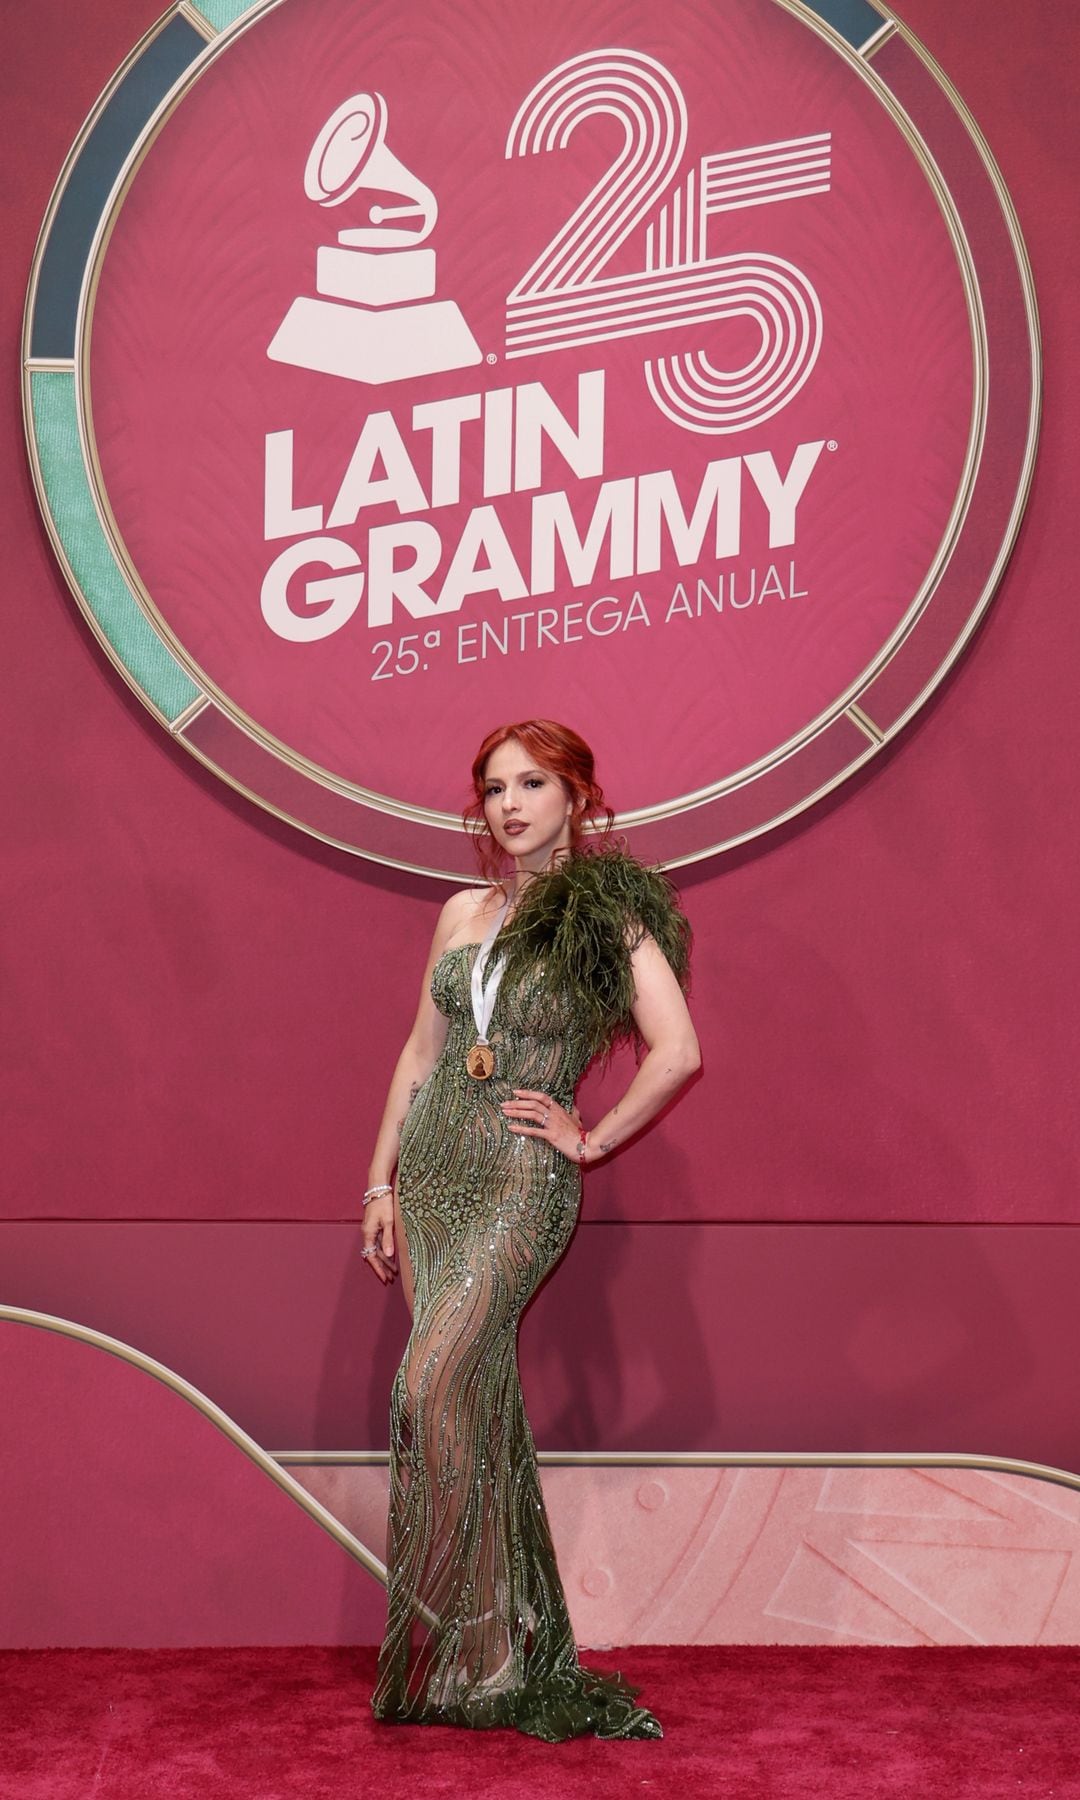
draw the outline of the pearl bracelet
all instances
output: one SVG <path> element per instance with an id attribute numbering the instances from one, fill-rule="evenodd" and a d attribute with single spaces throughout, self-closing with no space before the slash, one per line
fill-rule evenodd
<path id="1" fill-rule="evenodd" d="M 391 1184 L 379 1184 L 366 1190 L 363 1196 L 363 1204 L 365 1208 L 370 1201 L 379 1196 L 386 1194 L 392 1193 L 393 1189 Z"/>

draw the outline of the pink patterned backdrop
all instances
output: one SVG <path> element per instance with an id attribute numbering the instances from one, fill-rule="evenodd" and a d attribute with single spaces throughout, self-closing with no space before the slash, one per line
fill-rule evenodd
<path id="1" fill-rule="evenodd" d="M 1076 1228 L 1076 834 L 1070 829 L 1079 725 L 1073 690 L 1080 626 L 1072 600 L 1070 539 L 1078 395 L 1068 324 L 1076 283 L 1074 110 L 1067 81 L 1076 26 L 1052 0 L 1020 7 L 908 0 L 902 11 L 972 104 L 1014 195 L 1032 255 L 1045 335 L 1047 400 L 1040 462 L 1024 530 L 997 599 L 962 663 L 904 741 L 822 806 L 763 842 L 679 877 L 698 940 L 694 1007 L 706 1058 L 702 1079 L 645 1140 L 590 1175 L 583 1221 L 568 1258 L 525 1322 L 522 1355 L 540 1448 L 953 1451 L 1008 1455 L 1080 1470 L 1080 1236 Z M 3 781 L 10 897 L 1 929 L 9 1103 L 0 1234 L 0 1299 L 109 1331 L 191 1378 L 271 1451 L 384 1445 L 389 1379 L 405 1338 L 404 1308 L 361 1278 L 356 1217 L 368 1149 L 441 896 L 432 885 L 303 841 L 204 774 L 145 714 L 92 643 L 63 585 L 35 513 L 13 380 L 4 400 L 8 476 L 0 496 L 9 571 Z M 938 1611 L 973 1630 L 993 1614 L 1035 1634 L 1068 1619 L 1072 1515 L 1055 1493 L 933 1478 L 932 1556 L 890 1489 L 853 1508 L 850 1534 L 862 1546 L 840 1560 L 819 1477 L 723 1477 L 735 1494 L 791 1490 L 793 1526 L 762 1581 L 769 1603 L 825 1632 L 896 1609 L 900 1630 L 945 1631 L 912 1597 L 936 1557 Z M 5 20 L 8 269 L 0 325 L 14 367 L 22 278 L 57 169 L 95 96 L 156 12 L 155 0 L 116 0 L 85 10 L 42 0 Z M 148 1487 L 140 1444 L 91 1387 L 82 1438 L 55 1382 L 46 1405 L 32 1367 L 5 1357 L 4 1420 L 19 1482 L 5 1482 L 4 1544 L 30 1558 L 43 1546 L 35 1467 L 60 1506 L 91 1447 L 127 1472 L 126 1514 L 168 1547 L 184 1474 Z M 237 1582 L 200 1614 L 175 1610 L 168 1629 L 211 1636 L 243 1616 Z M 116 1540 L 103 1512 L 84 1512 L 81 1550 L 91 1577 L 114 1566 Z M 988 1614 L 942 1548 L 953 1531 L 975 1533 Z M 90 1641 L 92 1626 L 53 1588 L 52 1641 Z M 694 1474 L 663 1506 L 707 1509 L 719 1478 Z M 554 1471 L 549 1488 L 576 1579 L 575 1521 Z M 55 1416 L 69 1435 L 61 1463 L 44 1427 Z M 615 1551 L 587 1534 L 580 1541 L 615 1574 Z M 595 1080 L 581 1096 L 586 1118 L 603 1103 Z M 993 1584 L 1007 1565 L 1026 1572 L 1015 1588 Z M 867 1554 L 887 1520 L 894 1547 Z"/>

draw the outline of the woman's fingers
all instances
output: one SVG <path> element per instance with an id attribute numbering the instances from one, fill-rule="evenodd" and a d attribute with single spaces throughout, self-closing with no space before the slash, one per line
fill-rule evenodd
<path id="1" fill-rule="evenodd" d="M 546 1136 L 552 1142 L 556 1141 L 555 1133 L 562 1133 L 566 1127 L 573 1128 L 569 1116 L 562 1107 L 548 1097 L 537 1095 L 526 1099 L 503 1102 L 502 1109 L 510 1129 L 530 1135 Z"/>
<path id="2" fill-rule="evenodd" d="M 546 1123 L 551 1116 L 568 1117 L 562 1108 L 549 1096 L 534 1090 L 523 1090 L 513 1089 L 514 1099 L 502 1103 L 502 1111 L 519 1116 L 534 1118 Z"/>
<path id="3" fill-rule="evenodd" d="M 363 1259 L 367 1265 L 385 1286 L 393 1277 L 393 1270 L 388 1268 L 379 1247 L 377 1240 L 373 1240 L 370 1244 L 366 1243 L 363 1248 L 365 1253 Z"/>
<path id="4" fill-rule="evenodd" d="M 370 1246 L 365 1243 L 363 1260 L 385 1286 L 389 1278 L 374 1244 Z"/>
<path id="5" fill-rule="evenodd" d="M 504 1102 L 504 1106 L 515 1107 L 520 1111 L 528 1110 L 540 1113 L 553 1110 L 562 1111 L 550 1096 L 535 1090 L 512 1090 L 515 1101 Z"/>
<path id="6" fill-rule="evenodd" d="M 507 1117 L 508 1129 L 515 1134 L 535 1136 L 543 1139 L 569 1159 L 574 1160 L 581 1126 L 576 1110 L 571 1114 L 549 1096 L 537 1090 L 513 1089 L 514 1099 L 502 1103 L 501 1109 Z"/>
<path id="7" fill-rule="evenodd" d="M 397 1271 L 394 1265 L 395 1251 L 392 1201 L 380 1199 L 370 1203 L 370 1209 L 365 1218 L 362 1247 L 365 1261 L 381 1282 L 385 1285 L 392 1281 Z"/>

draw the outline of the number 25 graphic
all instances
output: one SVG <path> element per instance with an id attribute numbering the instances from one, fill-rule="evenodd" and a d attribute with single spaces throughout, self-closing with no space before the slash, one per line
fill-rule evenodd
<path id="1" fill-rule="evenodd" d="M 823 334 L 818 294 L 802 271 L 784 259 L 766 254 L 708 255 L 706 222 L 714 214 L 829 191 L 831 149 L 829 132 L 703 157 L 686 175 L 645 230 L 645 267 L 629 275 L 603 276 L 610 258 L 672 187 L 685 149 L 688 114 L 678 82 L 662 64 L 641 52 L 608 49 L 571 58 L 542 78 L 525 98 L 509 130 L 507 158 L 564 149 L 580 122 L 599 113 L 617 118 L 623 126 L 624 146 L 600 180 L 513 288 L 507 299 L 506 354 L 512 358 L 739 317 L 749 317 L 761 330 L 760 348 L 742 368 L 722 369 L 700 350 L 645 361 L 645 380 L 655 404 L 674 424 L 700 434 L 722 434 L 747 429 L 778 413 L 804 385 L 817 361 Z"/>

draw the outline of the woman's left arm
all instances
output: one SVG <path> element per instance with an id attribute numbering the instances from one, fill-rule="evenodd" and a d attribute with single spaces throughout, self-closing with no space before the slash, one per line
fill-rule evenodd
<path id="1" fill-rule="evenodd" d="M 589 1131 L 583 1162 L 591 1163 L 606 1155 L 646 1125 L 701 1065 L 699 1044 L 679 982 L 655 940 L 647 934 L 632 955 L 635 996 L 631 1012 L 648 1050 L 624 1095 Z M 512 1131 L 545 1138 L 576 1161 L 579 1133 L 571 1118 L 548 1097 L 536 1091 L 515 1089 L 515 1100 L 503 1104 Z"/>

